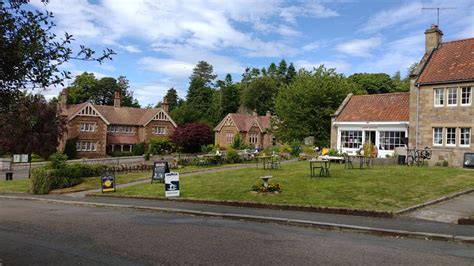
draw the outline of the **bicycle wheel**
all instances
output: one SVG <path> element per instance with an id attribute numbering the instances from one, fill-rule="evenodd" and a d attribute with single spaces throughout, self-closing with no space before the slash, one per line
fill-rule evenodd
<path id="1" fill-rule="evenodd" d="M 408 155 L 406 161 L 407 166 L 413 166 L 414 162 L 414 159 L 412 155 Z"/>

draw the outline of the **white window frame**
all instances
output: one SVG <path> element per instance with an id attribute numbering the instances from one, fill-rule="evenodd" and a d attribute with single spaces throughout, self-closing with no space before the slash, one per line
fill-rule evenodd
<path id="1" fill-rule="evenodd" d="M 460 139 L 459 146 L 462 147 L 470 147 L 471 144 L 472 132 L 471 128 L 460 128 Z M 463 134 L 463 130 L 466 130 L 467 132 L 467 134 L 464 132 Z M 465 140 L 465 143 L 463 145 L 462 142 L 464 140 Z M 465 139 L 463 138 L 467 135 L 467 137 Z M 465 144 L 466 142 L 467 140 L 467 144 Z"/>
<path id="2" fill-rule="evenodd" d="M 346 149 L 359 149 L 360 146 L 363 145 L 363 131 L 361 130 L 341 130 L 340 133 L 340 142 L 341 148 Z M 347 144 L 347 146 L 344 145 Z M 351 147 L 348 146 L 353 146 Z"/>
<path id="3" fill-rule="evenodd" d="M 109 125 L 107 128 L 107 132 L 112 133 L 118 133 L 119 131 L 119 127 L 115 125 Z"/>
<path id="4" fill-rule="evenodd" d="M 156 128 L 155 126 L 153 133 L 156 135 L 165 135 L 166 133 L 166 127 L 161 126 L 157 126 Z"/>
<path id="5" fill-rule="evenodd" d="M 81 142 L 76 142 L 76 151 L 81 151 Z"/>
<path id="6" fill-rule="evenodd" d="M 447 102 L 446 100 L 447 106 L 457 106 L 458 104 L 458 88 L 456 87 L 448 87 L 447 90 Z M 450 103 L 450 100 L 454 100 L 454 103 Z M 453 98 L 449 98 L 452 96 L 453 96 Z M 455 93 L 450 93 L 453 92 Z"/>
<path id="7" fill-rule="evenodd" d="M 227 132 L 226 135 L 226 143 L 233 143 L 235 135 L 235 134 L 231 132 Z"/>
<path id="8" fill-rule="evenodd" d="M 434 88 L 434 106 L 437 107 L 443 107 L 444 105 L 445 96 L 444 98 L 445 91 L 444 88 Z M 438 101 L 436 100 L 440 100 L 441 103 L 437 103 Z"/>
<path id="9" fill-rule="evenodd" d="M 81 142 L 77 142 L 76 146 L 76 150 L 80 152 L 95 152 L 97 149 L 97 142 L 93 142 L 83 141 Z"/>
<path id="10" fill-rule="evenodd" d="M 405 147 L 404 139 L 406 138 L 405 131 L 396 131 L 382 130 L 384 131 L 379 131 L 379 150 L 393 151 L 394 149 L 398 147 Z M 386 146 L 389 146 L 389 149 L 385 149 Z M 393 149 L 390 149 L 390 146 L 393 146 Z"/>
<path id="11" fill-rule="evenodd" d="M 122 133 L 127 134 L 133 134 L 134 132 L 134 130 L 132 126 L 122 126 Z"/>
<path id="12" fill-rule="evenodd" d="M 446 131 L 446 146 L 452 147 L 456 146 L 457 138 L 456 140 L 457 134 L 457 128 L 453 127 L 447 127 L 445 131 Z M 454 129 L 454 144 L 452 143 L 448 143 L 448 140 L 453 139 L 449 137 L 452 133 L 448 132 L 451 130 Z"/>
<path id="13" fill-rule="evenodd" d="M 258 134 L 256 133 L 250 133 L 249 136 L 249 142 L 250 144 L 254 144 L 258 143 Z"/>
<path id="14" fill-rule="evenodd" d="M 434 127 L 433 130 L 433 146 L 442 146 L 444 142 L 444 129 L 441 127 Z M 441 139 L 441 143 L 437 143 L 436 141 L 440 135 Z M 437 130 L 441 130 L 441 132 L 437 132 Z"/>
<path id="15" fill-rule="evenodd" d="M 461 106 L 471 106 L 472 102 L 472 87 L 468 86 L 464 86 L 466 87 L 461 87 L 461 100 L 460 102 Z M 468 101 L 467 103 L 463 103 L 463 100 L 467 99 L 463 96 L 468 93 L 467 101 Z M 466 93 L 464 92 L 466 89 Z"/>
<path id="16" fill-rule="evenodd" d="M 80 125 L 80 132 L 95 132 L 95 125 L 96 123 L 81 122 Z"/>

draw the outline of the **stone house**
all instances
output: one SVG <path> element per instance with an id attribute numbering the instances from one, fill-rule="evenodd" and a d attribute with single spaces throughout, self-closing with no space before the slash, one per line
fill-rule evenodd
<path id="1" fill-rule="evenodd" d="M 214 128 L 215 134 L 215 145 L 218 145 L 223 148 L 227 148 L 231 146 L 236 135 L 239 134 L 244 142 L 245 143 L 257 149 L 263 149 L 274 146 L 274 138 L 271 130 L 271 121 L 272 117 L 269 111 L 265 116 L 258 116 L 255 112 L 251 115 L 243 114 L 230 113 Z"/>
<path id="2" fill-rule="evenodd" d="M 61 92 L 59 105 L 60 111 L 60 115 L 64 117 L 66 121 L 66 131 L 61 138 L 58 151 L 62 152 L 67 139 L 77 139 L 77 151 L 78 157 L 86 157 L 90 158 L 99 157 L 103 157 L 116 151 L 125 152 L 131 152 L 134 145 L 143 142 L 147 142 L 152 136 L 159 136 L 170 137 L 177 126 L 168 113 L 168 105 L 166 97 L 165 97 L 161 108 L 146 109 L 126 107 L 120 107 L 120 92 L 115 92 L 114 106 L 96 105 L 88 102 L 72 105 L 67 105 L 67 88 Z"/>
<path id="3" fill-rule="evenodd" d="M 410 147 L 421 149 L 430 146 L 433 150 L 433 155 L 430 164 L 446 160 L 451 166 L 462 166 L 464 154 L 474 152 L 473 140 L 474 116 L 473 94 L 474 80 L 474 38 L 464 39 L 447 42 L 442 42 L 443 32 L 434 24 L 430 29 L 425 31 L 425 53 L 416 70 L 411 77 L 410 90 L 409 117 L 409 139 Z"/>
<path id="4" fill-rule="evenodd" d="M 378 157 L 383 157 L 394 154 L 395 148 L 400 147 L 405 147 L 407 142 L 408 132 L 409 93 L 389 93 L 385 94 L 359 95 L 349 94 L 332 117 L 331 130 L 331 148 L 350 154 L 354 154 L 361 148 L 364 143 L 369 142 L 374 143 L 378 150 Z"/>

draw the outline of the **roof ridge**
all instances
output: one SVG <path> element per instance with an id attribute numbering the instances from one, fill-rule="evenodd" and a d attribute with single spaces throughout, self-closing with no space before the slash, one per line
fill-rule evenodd
<path id="1" fill-rule="evenodd" d="M 379 96 L 386 95 L 403 94 L 408 94 L 411 92 L 392 92 L 390 93 L 381 93 L 369 94 L 353 95 L 353 97 L 360 96 L 362 97 L 367 96 Z"/>
<path id="2" fill-rule="evenodd" d="M 442 44 L 447 44 L 451 43 L 460 42 L 474 40 L 474 37 L 472 37 L 463 39 L 449 41 L 445 42 L 440 43 Z"/>

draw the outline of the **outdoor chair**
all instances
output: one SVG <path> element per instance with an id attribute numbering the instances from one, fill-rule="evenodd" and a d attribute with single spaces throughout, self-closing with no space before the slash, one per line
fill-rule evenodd
<path id="1" fill-rule="evenodd" d="M 345 168 L 352 169 L 353 169 L 353 166 L 352 157 L 346 154 L 343 155 L 344 157 Z"/>

